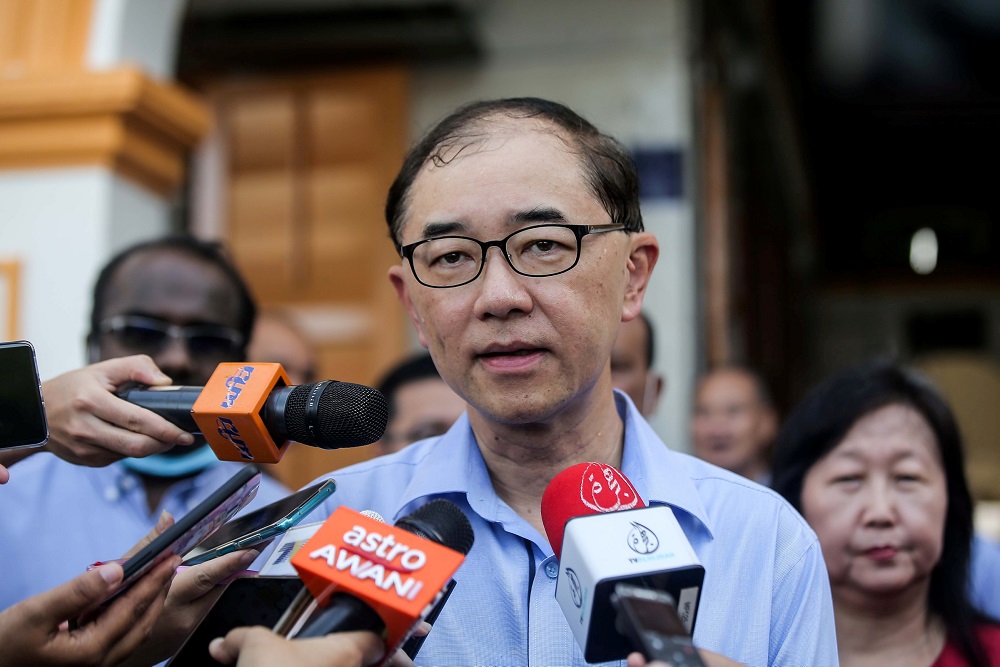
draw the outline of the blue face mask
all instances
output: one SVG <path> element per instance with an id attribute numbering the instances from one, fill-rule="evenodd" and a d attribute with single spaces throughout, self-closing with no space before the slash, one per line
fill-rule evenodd
<path id="1" fill-rule="evenodd" d="M 157 454 L 142 458 L 124 458 L 121 463 L 128 469 L 137 473 L 154 477 L 167 478 L 175 478 L 187 476 L 203 471 L 219 460 L 209 445 L 205 444 L 200 446 L 192 446 L 183 454 L 166 453 Z"/>

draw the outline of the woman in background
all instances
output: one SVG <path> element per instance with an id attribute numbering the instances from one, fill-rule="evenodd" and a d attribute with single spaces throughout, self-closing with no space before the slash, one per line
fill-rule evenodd
<path id="1" fill-rule="evenodd" d="M 973 534 L 972 502 L 964 474 L 961 438 L 951 410 L 930 383 L 888 362 L 875 362 L 835 375 L 812 390 L 789 416 L 775 444 L 774 488 L 798 509 L 818 535 L 831 580 L 841 664 L 848 667 L 861 665 L 966 666 L 980 667 L 1000 665 L 1000 626 L 974 609 L 967 595 L 971 539 Z"/>

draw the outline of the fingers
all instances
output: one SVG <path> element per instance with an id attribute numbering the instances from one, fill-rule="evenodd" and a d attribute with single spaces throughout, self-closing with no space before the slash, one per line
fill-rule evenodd
<path id="1" fill-rule="evenodd" d="M 105 465 L 126 456 L 145 456 L 162 451 L 176 444 L 193 444 L 193 437 L 156 414 L 120 399 L 112 393 L 124 383 L 130 381 L 161 385 L 169 382 L 169 378 L 162 374 L 149 357 L 142 355 L 109 360 L 66 373 L 42 384 L 47 407 L 50 429 L 50 440 L 46 449 L 73 463 L 91 466 Z"/>
<path id="2" fill-rule="evenodd" d="M 217 587 L 252 564 L 259 554 L 257 550 L 252 549 L 236 552 L 219 557 L 198 565 L 181 570 L 172 585 L 170 605 L 185 605 L 199 599 L 212 592 L 221 593 L 221 590 L 216 591 Z"/>
<path id="3" fill-rule="evenodd" d="M 110 388 L 115 388 L 127 382 L 136 382 L 147 385 L 160 386 L 166 386 L 171 384 L 171 379 L 160 370 L 148 355 L 134 355 L 107 360 L 93 365 L 97 367 L 101 367 Z"/>
<path id="4" fill-rule="evenodd" d="M 260 626 L 238 628 L 231 631 L 223 638 L 216 638 L 209 644 L 209 653 L 214 659 L 223 664 L 234 664 L 246 644 L 261 633 L 271 634 L 269 630 Z"/>
<path id="5" fill-rule="evenodd" d="M 123 555 L 123 558 L 130 558 L 150 543 L 167 529 L 174 524 L 174 517 L 168 512 L 163 509 L 155 526 Z"/>
<path id="6" fill-rule="evenodd" d="M 81 629 L 89 643 L 103 646 L 106 664 L 117 664 L 130 655 L 149 635 L 163 608 L 170 582 L 181 558 L 173 555 L 157 565 L 110 605 L 94 622 Z"/>
<path id="7" fill-rule="evenodd" d="M 9 472 L 6 467 L 0 464 L 0 484 L 6 484 L 9 480 Z"/>
<path id="8" fill-rule="evenodd" d="M 109 563 L 87 572 L 60 586 L 28 599 L 24 603 L 27 607 L 26 612 L 36 623 L 45 627 L 55 628 L 63 621 L 77 618 L 87 611 L 94 608 L 111 595 L 123 579 L 123 568 L 117 563 Z"/>

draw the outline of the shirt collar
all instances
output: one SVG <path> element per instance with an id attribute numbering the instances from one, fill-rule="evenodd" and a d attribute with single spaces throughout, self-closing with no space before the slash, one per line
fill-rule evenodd
<path id="1" fill-rule="evenodd" d="M 501 503 L 492 487 L 487 468 L 477 445 L 467 414 L 463 412 L 454 425 L 431 446 L 427 448 L 401 498 L 396 520 L 417 500 L 451 494 L 467 495 L 469 504 L 487 520 L 500 522 L 505 518 Z M 711 537 L 713 531 L 697 490 L 688 475 L 685 457 L 668 450 L 625 393 L 615 390 L 617 408 L 625 423 L 625 439 L 622 469 L 647 503 L 665 504 L 696 521 Z"/>
<path id="2" fill-rule="evenodd" d="M 625 393 L 615 389 L 617 408 L 625 423 L 625 439 L 622 466 L 622 470 L 647 504 L 665 504 L 696 521 L 712 537 L 713 531 L 705 508 L 701 501 L 700 496 L 688 473 L 687 457 L 672 451 L 665 445 Z"/>

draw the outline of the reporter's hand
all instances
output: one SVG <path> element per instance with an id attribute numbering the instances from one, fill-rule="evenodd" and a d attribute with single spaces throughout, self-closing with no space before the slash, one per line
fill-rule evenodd
<path id="1" fill-rule="evenodd" d="M 130 381 L 156 386 L 169 385 L 170 381 L 146 354 L 103 361 L 63 374 L 43 383 L 42 388 L 51 436 L 44 449 L 74 464 L 97 467 L 107 465 L 124 457 L 143 457 L 166 450 L 175 445 L 191 445 L 194 441 L 193 437 L 153 412 L 128 403 L 113 394 L 117 388 Z"/>
<path id="2" fill-rule="evenodd" d="M 180 561 L 179 557 L 172 557 L 157 565 L 125 592 L 78 629 L 69 630 L 67 622 L 94 610 L 117 589 L 123 578 L 123 570 L 119 564 L 110 563 L 85 573 L 58 587 L 18 603 L 0 613 L 0 638 L 4 639 L 0 654 L 0 667 L 30 664 L 63 665 L 115 665 L 132 653 L 147 637 L 163 606 L 169 581 Z"/>
<path id="3" fill-rule="evenodd" d="M 228 633 L 225 638 L 217 638 L 210 643 L 209 650 L 213 658 L 224 664 L 235 664 L 239 667 L 269 667 L 282 664 L 293 664 L 299 667 L 327 667 L 331 665 L 350 667 L 371 665 L 383 658 L 384 642 L 372 632 L 353 632 L 337 633 L 318 638 L 288 640 L 263 627 L 258 626 L 249 628 L 238 628 Z"/>
<path id="4" fill-rule="evenodd" d="M 145 666 L 158 663 L 176 654 L 186 639 L 202 621 L 224 591 L 228 580 L 234 575 L 246 569 L 260 555 L 253 549 L 228 554 L 201 564 L 181 569 L 172 581 L 163 610 L 147 642 L 129 658 L 125 665 Z"/>
<path id="5" fill-rule="evenodd" d="M 9 472 L 4 465 L 0 464 L 0 484 L 6 484 L 9 480 Z"/>
<path id="6" fill-rule="evenodd" d="M 738 663 L 722 655 L 703 649 L 698 649 L 699 656 L 706 667 L 745 667 L 742 663 Z M 634 652 L 627 657 L 627 667 L 673 667 L 669 664 L 658 660 L 647 663 L 641 653 Z"/>

